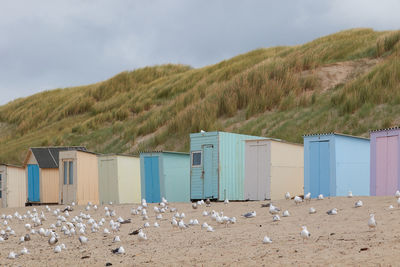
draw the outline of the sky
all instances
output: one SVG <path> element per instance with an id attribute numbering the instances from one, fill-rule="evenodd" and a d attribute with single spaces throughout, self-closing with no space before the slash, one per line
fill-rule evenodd
<path id="1" fill-rule="evenodd" d="M 377 30 L 393 30 L 400 29 L 400 0 L 379 0 L 375 1 L 361 0 L 282 0 L 278 1 L 260 0 L 202 0 L 148 0 L 142 1 L 130 0 L 58 0 L 2 0 L 0 4 L 0 106 L 14 99 L 31 95 L 40 91 L 89 84 L 105 80 L 123 71 L 132 70 L 146 66 L 170 63 L 186 64 L 196 68 L 217 63 L 223 60 L 258 48 L 282 45 L 293 45 L 305 43 L 319 37 L 343 30 L 362 27 Z"/>

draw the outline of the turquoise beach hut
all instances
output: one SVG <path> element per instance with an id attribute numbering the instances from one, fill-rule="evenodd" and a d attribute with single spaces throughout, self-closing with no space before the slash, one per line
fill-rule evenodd
<path id="1" fill-rule="evenodd" d="M 170 202 L 190 202 L 190 156 L 188 153 L 157 151 L 155 152 L 146 152 L 140 153 L 141 186 L 141 196 L 149 203 L 156 203 L 161 202 L 161 198 L 164 197 Z"/>

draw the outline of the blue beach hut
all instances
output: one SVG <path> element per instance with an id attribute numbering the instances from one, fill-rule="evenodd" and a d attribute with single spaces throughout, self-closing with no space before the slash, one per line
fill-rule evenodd
<path id="1" fill-rule="evenodd" d="M 304 194 L 310 192 L 312 198 L 316 198 L 320 194 L 327 196 L 346 196 L 350 190 L 355 195 L 369 195 L 370 191 L 370 139 L 359 137 L 335 133 L 328 133 L 326 134 L 303 135 L 304 139 Z"/>
<path id="2" fill-rule="evenodd" d="M 188 153 L 157 151 L 155 152 L 144 152 L 140 153 L 141 188 L 141 192 L 142 198 L 145 198 L 148 203 L 159 203 L 164 196 L 169 202 L 190 202 L 190 156 Z"/>

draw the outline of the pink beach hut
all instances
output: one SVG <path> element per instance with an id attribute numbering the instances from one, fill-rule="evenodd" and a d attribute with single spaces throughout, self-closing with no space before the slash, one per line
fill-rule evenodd
<path id="1" fill-rule="evenodd" d="M 400 174 L 399 169 L 400 163 L 400 159 L 399 155 L 400 151 L 400 144 L 399 140 L 400 132 L 400 128 L 395 128 L 375 130 L 370 132 L 371 155 L 370 176 L 370 196 L 383 196 L 394 195 L 395 191 L 400 189 Z"/>

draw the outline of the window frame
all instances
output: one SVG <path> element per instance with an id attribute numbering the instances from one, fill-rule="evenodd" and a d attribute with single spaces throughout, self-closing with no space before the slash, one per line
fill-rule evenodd
<path id="1" fill-rule="evenodd" d="M 195 150 L 197 151 L 192 151 L 191 154 L 191 167 L 197 168 L 201 168 L 203 163 L 203 151 L 201 150 Z M 194 154 L 200 154 L 200 164 L 198 164 L 194 165 Z"/>
<path id="2" fill-rule="evenodd" d="M 3 187 L 2 182 L 3 184 L 3 176 L 1 172 L 0 174 L 0 199 L 2 199 Z"/>
<path id="3" fill-rule="evenodd" d="M 68 180 L 69 184 L 68 182 L 69 185 L 73 185 L 74 179 L 73 174 L 74 176 L 74 166 L 73 161 L 69 161 L 68 172 Z"/>

